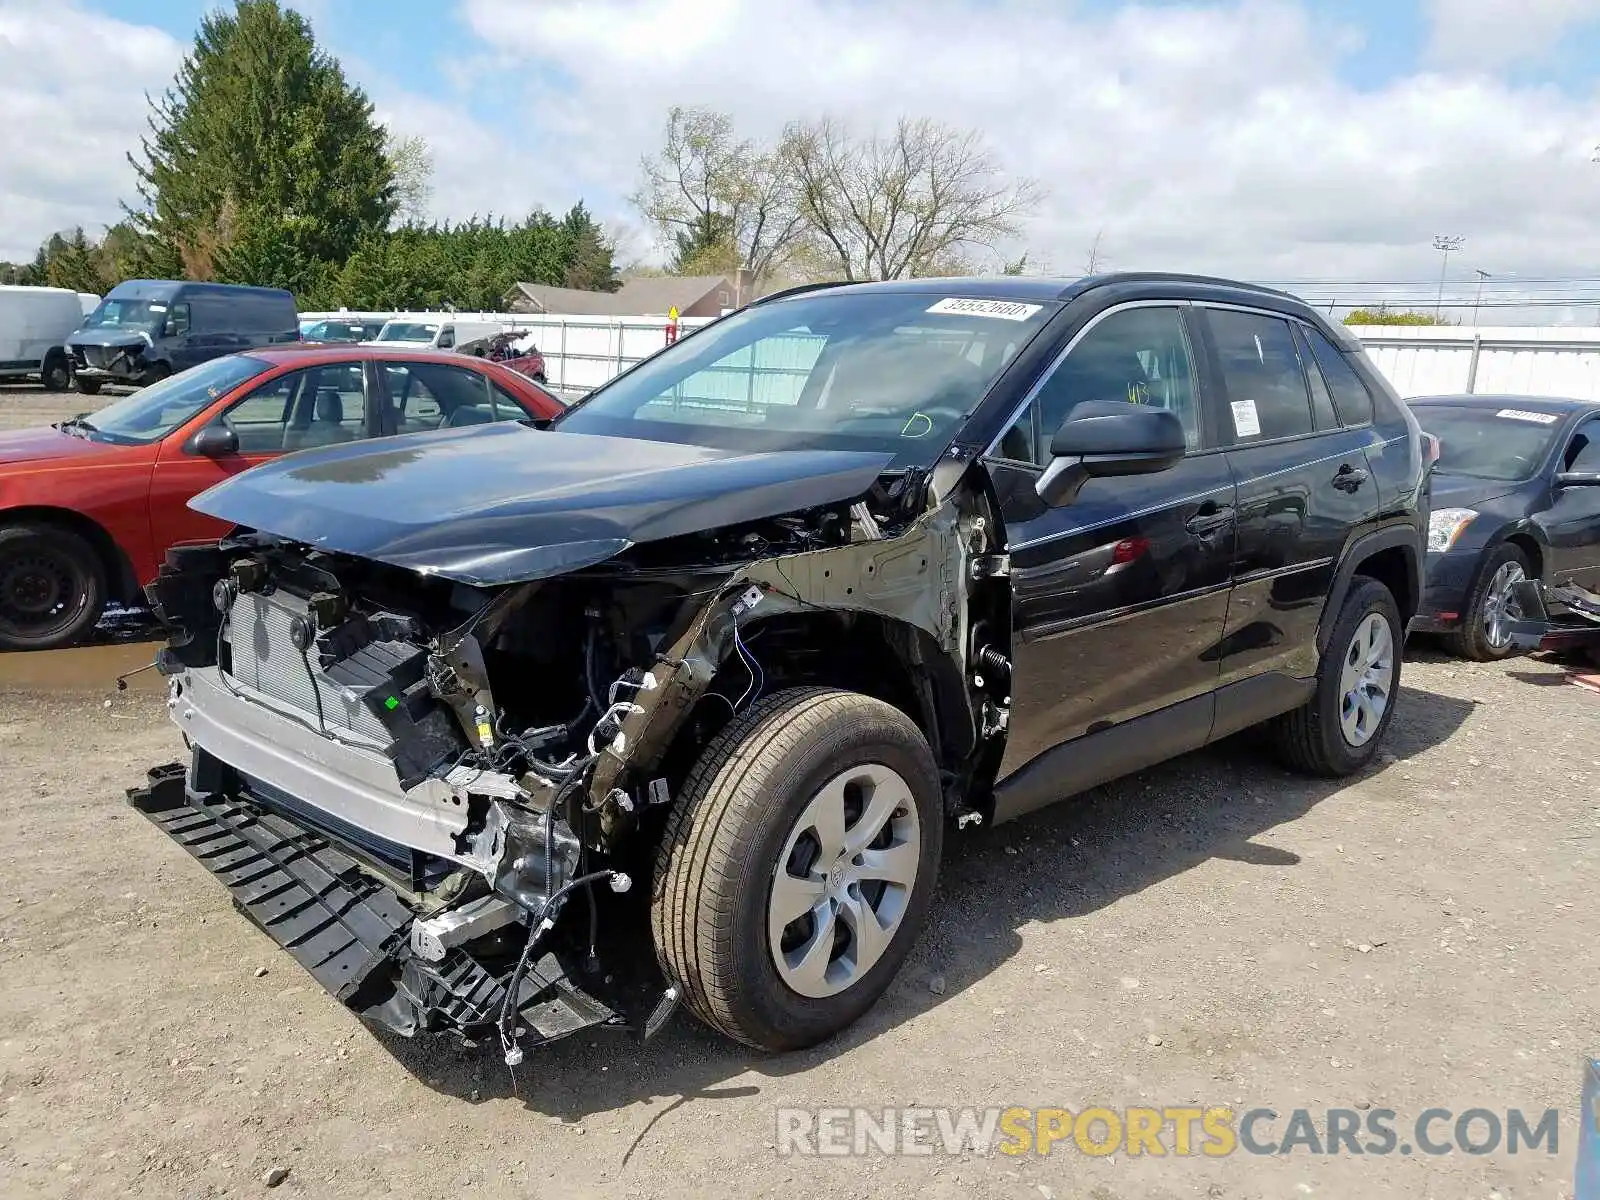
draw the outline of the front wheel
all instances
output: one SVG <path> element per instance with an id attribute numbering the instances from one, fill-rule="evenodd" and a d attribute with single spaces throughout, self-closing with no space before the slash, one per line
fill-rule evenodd
<path id="1" fill-rule="evenodd" d="M 83 394 L 93 396 L 99 394 L 103 385 L 103 381 L 99 379 L 86 378 L 80 376 L 75 378 L 75 384 L 78 391 Z"/>
<path id="2" fill-rule="evenodd" d="M 1349 775 L 1361 769 L 1374 757 L 1392 718 L 1399 691 L 1401 668 L 1401 619 L 1394 597 L 1381 582 L 1358 575 L 1340 608 L 1327 648 L 1320 661 L 1314 694 L 1303 706 L 1277 719 L 1272 726 L 1279 755 L 1291 768 L 1311 774 L 1335 777 Z"/>
<path id="3" fill-rule="evenodd" d="M 84 635 L 99 619 L 106 600 L 105 571 L 93 547 L 78 534 L 57 526 L 27 524 L 0 528 L 0 650 L 44 650 L 70 645 Z"/>
<path id="4" fill-rule="evenodd" d="M 1460 628 L 1447 637 L 1447 646 L 1458 656 L 1477 661 L 1494 661 L 1508 657 L 1515 652 L 1510 633 L 1510 622 L 1523 616 L 1516 595 L 1517 585 L 1529 578 L 1529 563 L 1525 554 L 1514 545 L 1502 544 L 1486 556 L 1463 613 Z"/>
<path id="5" fill-rule="evenodd" d="M 682 986 L 685 1004 L 706 1024 L 747 1045 L 777 1051 L 811 1046 L 851 1024 L 879 998 L 902 965 L 926 917 L 940 860 L 943 830 L 940 782 L 925 739 L 907 716 L 887 703 L 859 694 L 815 687 L 776 692 L 733 721 L 707 746 L 686 785 L 658 853 L 652 893 L 652 931 L 662 971 Z"/>
<path id="6" fill-rule="evenodd" d="M 69 361 L 65 354 L 59 351 L 55 351 L 46 357 L 42 365 L 41 382 L 44 389 L 49 392 L 64 392 L 71 386 L 73 378 Z"/>
<path id="7" fill-rule="evenodd" d="M 158 362 L 151 365 L 143 374 L 139 382 L 141 386 L 149 386 L 167 378 L 172 372 L 168 364 Z"/>

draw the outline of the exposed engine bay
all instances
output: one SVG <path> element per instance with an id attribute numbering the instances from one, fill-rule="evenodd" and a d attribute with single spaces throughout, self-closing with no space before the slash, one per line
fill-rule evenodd
<path id="1" fill-rule="evenodd" d="M 675 796 L 709 739 L 773 688 L 820 682 L 876 695 L 909 713 L 925 731 L 943 780 L 946 811 L 961 824 L 983 820 L 983 798 L 1003 755 L 1009 705 L 1009 571 L 993 499 L 955 459 L 930 471 L 884 475 L 865 495 L 737 525 L 635 544 L 602 562 L 548 577 L 487 588 L 241 528 L 219 543 L 174 549 L 148 597 L 175 632 L 156 664 L 169 679 L 169 707 L 192 752 L 186 767 L 159 769 L 132 800 L 227 882 L 238 904 L 348 1005 L 399 1033 L 447 1029 L 472 1038 L 493 1025 L 509 1063 L 527 1047 L 600 1023 L 654 1033 L 677 1001 L 674 980 L 651 977 L 624 936 L 649 885 L 653 851 Z"/>

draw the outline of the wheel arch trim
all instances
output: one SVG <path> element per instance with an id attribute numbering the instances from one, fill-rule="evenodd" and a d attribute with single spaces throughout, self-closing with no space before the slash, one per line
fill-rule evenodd
<path id="1" fill-rule="evenodd" d="M 1406 624 L 1418 611 L 1424 588 L 1423 569 L 1423 534 L 1417 526 L 1408 523 L 1388 526 L 1357 536 L 1346 548 L 1341 557 L 1318 623 L 1316 641 L 1319 655 L 1326 651 L 1335 624 L 1361 565 L 1379 553 L 1400 549 L 1405 560 L 1408 595 L 1394 597 Z"/>

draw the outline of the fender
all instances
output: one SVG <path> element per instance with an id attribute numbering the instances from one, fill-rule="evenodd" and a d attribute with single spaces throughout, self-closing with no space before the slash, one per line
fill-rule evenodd
<path id="1" fill-rule="evenodd" d="M 1423 553 L 1424 535 L 1418 527 L 1410 524 L 1395 524 L 1360 535 L 1347 545 L 1342 555 L 1319 620 L 1316 642 L 1319 656 L 1326 651 L 1336 616 L 1341 609 L 1359 565 L 1376 553 L 1398 547 L 1404 551 L 1411 596 L 1410 610 L 1414 613 L 1422 596 L 1424 584 Z M 1397 597 L 1404 608 L 1406 597 Z"/>

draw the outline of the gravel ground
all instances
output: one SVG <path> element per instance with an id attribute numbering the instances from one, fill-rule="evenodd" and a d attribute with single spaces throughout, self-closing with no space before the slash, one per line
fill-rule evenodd
<path id="1" fill-rule="evenodd" d="M 148 677 L 118 696 L 79 661 L 70 690 L 43 690 L 35 667 L 0 698 L 0 970 L 0 1172 L 6 1196 L 264 1196 L 269 1171 L 288 1169 L 276 1196 L 770 1196 L 1231 1197 L 1571 1197 L 1581 1054 L 1600 1050 L 1600 1016 L 1590 970 L 1600 925 L 1592 894 L 1599 815 L 1591 787 L 1600 774 L 1600 697 L 1570 684 L 1559 665 L 1529 661 L 1480 668 L 1427 655 L 1411 663 L 1385 758 L 1363 777 L 1337 785 L 1287 776 L 1239 738 L 1008 826 L 951 839 L 933 921 L 903 974 L 874 1012 L 841 1038 L 805 1053 L 770 1058 L 732 1047 L 679 1014 L 652 1043 L 585 1036 L 530 1053 L 513 1084 L 496 1051 L 374 1036 L 232 909 L 222 886 L 122 801 L 123 789 L 181 750 Z M 1186 1105 L 1394 1108 L 1402 1129 L 1426 1108 L 1562 1109 L 1558 1155 L 1086 1157 L 1066 1142 L 1049 1155 L 800 1159 L 776 1153 L 776 1107 L 836 1105 Z"/>
<path id="2" fill-rule="evenodd" d="M 130 390 L 118 387 L 103 389 L 99 395 L 87 396 L 74 391 L 48 394 L 38 384 L 0 383 L 0 429 L 12 429 L 51 424 L 82 412 L 92 411 L 113 402 L 122 395 L 130 394 Z"/>

